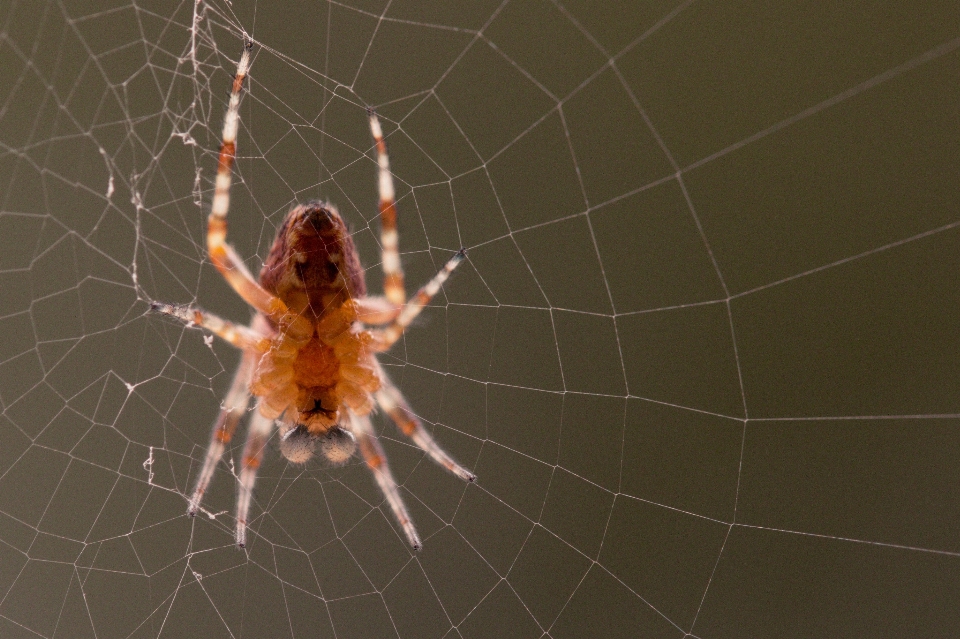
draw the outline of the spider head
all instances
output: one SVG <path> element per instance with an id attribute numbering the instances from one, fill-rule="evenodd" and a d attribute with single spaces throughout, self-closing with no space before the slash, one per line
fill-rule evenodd
<path id="1" fill-rule="evenodd" d="M 261 284 L 269 291 L 277 295 L 293 308 L 302 309 L 311 308 L 318 317 L 325 309 L 341 304 L 351 297 L 363 297 L 366 293 L 363 275 L 356 249 L 348 228 L 334 206 L 318 201 L 311 201 L 290 210 L 280 227 L 272 248 L 260 274 Z"/>

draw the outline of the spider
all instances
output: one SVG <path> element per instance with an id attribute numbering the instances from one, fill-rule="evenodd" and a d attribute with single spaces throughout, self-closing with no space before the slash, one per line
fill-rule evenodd
<path id="1" fill-rule="evenodd" d="M 242 358 L 213 427 L 205 458 L 186 511 L 195 517 L 218 464 L 253 396 L 257 398 L 243 450 L 236 507 L 236 546 L 246 546 L 248 518 L 257 471 L 274 424 L 278 427 L 280 452 L 292 463 L 303 464 L 312 458 L 317 448 L 334 466 L 348 462 L 358 447 L 411 546 L 418 551 L 422 545 L 368 416 L 380 406 L 401 431 L 437 463 L 469 483 L 476 477 L 452 459 L 424 428 L 397 387 L 390 381 L 374 354 L 390 349 L 466 255 L 463 248 L 408 302 L 399 257 L 394 186 L 381 125 L 375 112 L 368 110 L 369 124 L 377 150 L 384 297 L 368 296 L 357 250 L 342 218 L 333 205 L 315 200 L 292 208 L 284 218 L 257 282 L 225 238 L 242 86 L 251 64 L 252 43 L 247 39 L 236 70 L 223 129 L 215 188 L 206 237 L 210 260 L 234 290 L 256 311 L 249 326 L 238 325 L 196 308 L 153 302 L 152 309 L 208 330 L 242 351 Z"/>

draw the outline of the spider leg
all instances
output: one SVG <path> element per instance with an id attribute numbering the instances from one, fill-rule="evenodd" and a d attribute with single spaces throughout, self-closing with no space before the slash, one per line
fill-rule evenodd
<path id="1" fill-rule="evenodd" d="M 422 544 L 404 503 L 400 495 L 397 483 L 391 472 L 383 449 L 374 433 L 369 417 L 365 415 L 359 416 L 348 410 L 351 426 L 351 430 L 358 440 L 358 446 L 364 459 L 371 470 L 394 515 L 401 527 L 409 543 L 414 550 L 420 550 Z"/>
<path id="2" fill-rule="evenodd" d="M 381 126 L 377 114 L 369 110 L 370 129 L 376 144 L 379 172 L 378 186 L 381 227 L 382 265 L 384 273 L 384 292 L 388 301 L 399 306 L 405 304 L 406 298 L 404 276 L 400 262 L 398 245 L 397 212 L 395 202 L 395 189 L 389 165 L 389 160 Z"/>
<path id="3" fill-rule="evenodd" d="M 151 305 L 151 310 L 176 318 L 188 325 L 195 325 L 207 329 L 228 343 L 239 349 L 252 349 L 257 347 L 266 337 L 250 327 L 239 325 L 202 310 L 185 306 L 154 302 Z"/>
<path id="4" fill-rule="evenodd" d="M 216 467 L 223 455 L 226 446 L 231 440 L 238 424 L 248 406 L 250 395 L 248 388 L 250 378 L 258 358 L 254 352 L 245 351 L 217 419 L 214 423 L 203 466 L 197 480 L 186 512 L 191 516 L 195 516 L 200 507 L 203 496 L 210 484 Z"/>
<path id="5" fill-rule="evenodd" d="M 377 339 L 379 351 L 387 351 L 399 338 L 403 332 L 435 295 L 449 276 L 465 257 L 465 250 L 461 248 L 427 284 L 423 286 L 411 300 L 403 306 L 396 319 L 390 324 L 382 329 L 371 331 Z"/>
<path id="6" fill-rule="evenodd" d="M 399 389 L 389 380 L 381 368 L 380 373 L 382 384 L 381 389 L 375 393 L 376 400 L 396 425 L 398 429 L 431 457 L 436 463 L 467 482 L 472 482 L 476 481 L 476 476 L 451 458 L 449 454 L 444 451 L 423 426 L 421 420 L 415 415 Z"/>
<path id="7" fill-rule="evenodd" d="M 226 243 L 227 229 L 227 215 L 229 208 L 232 171 L 236 150 L 236 140 L 239 122 L 240 91 L 250 66 L 250 52 L 252 45 L 248 42 L 245 46 L 236 71 L 224 123 L 212 207 L 208 217 L 207 240 L 208 253 L 214 265 L 229 284 L 247 303 L 282 326 L 288 326 L 294 337 L 308 337 L 313 328 L 307 320 L 292 314 L 284 302 L 264 289 L 254 278 L 232 246 Z"/>
<path id="8" fill-rule="evenodd" d="M 369 325 L 381 325 L 391 322 L 397 318 L 403 307 L 392 303 L 384 297 L 374 296 L 359 298 L 353 300 L 356 307 L 358 318 L 362 323 Z"/>
<path id="9" fill-rule="evenodd" d="M 265 417 L 258 411 L 254 411 L 251 420 L 243 452 L 241 471 L 239 476 L 240 482 L 238 490 L 236 524 L 236 543 L 239 548 L 244 548 L 246 544 L 246 530 L 249 511 L 252 501 L 252 494 L 258 469 L 260 465 L 265 447 L 273 426 L 273 420 Z"/>

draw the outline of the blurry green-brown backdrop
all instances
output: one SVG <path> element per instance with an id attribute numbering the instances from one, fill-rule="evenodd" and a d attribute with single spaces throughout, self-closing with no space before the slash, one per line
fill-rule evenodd
<path id="1" fill-rule="evenodd" d="M 0 0 L 0 634 L 4 637 L 272 637 L 401 638 L 953 636 L 960 634 L 960 13 L 954 0 L 904 3 L 520 0 L 349 0 L 334 2 Z M 286 210 L 296 202 L 321 197 L 335 203 L 352 226 L 372 291 L 381 290 L 375 163 L 364 108 L 373 105 L 384 119 L 398 191 L 403 265 L 412 291 L 462 246 L 470 257 L 384 362 L 438 440 L 480 478 L 468 486 L 443 472 L 378 416 L 385 446 L 425 545 L 419 554 L 408 549 L 371 477 L 359 459 L 342 468 L 285 463 L 272 440 L 256 491 L 250 546 L 237 551 L 232 534 L 239 436 L 218 470 L 203 515 L 190 520 L 184 507 L 238 353 L 147 309 L 151 300 L 192 303 L 240 322 L 251 315 L 205 257 L 204 237 L 225 102 L 245 32 L 255 41 L 253 68 L 242 106 L 229 238 L 256 271 Z"/>

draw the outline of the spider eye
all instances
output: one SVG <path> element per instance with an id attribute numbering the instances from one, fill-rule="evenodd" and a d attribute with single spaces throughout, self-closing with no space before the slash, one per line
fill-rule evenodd
<path id="1" fill-rule="evenodd" d="M 281 438 L 280 445 L 280 451 L 287 460 L 293 463 L 302 464 L 307 462 L 313 457 L 315 450 L 315 438 L 309 434 L 306 428 L 301 424 L 287 431 Z"/>
<path id="2" fill-rule="evenodd" d="M 356 450 L 356 441 L 352 433 L 338 426 L 334 426 L 320 441 L 320 450 L 327 460 L 336 465 L 340 465 L 346 463 Z"/>

